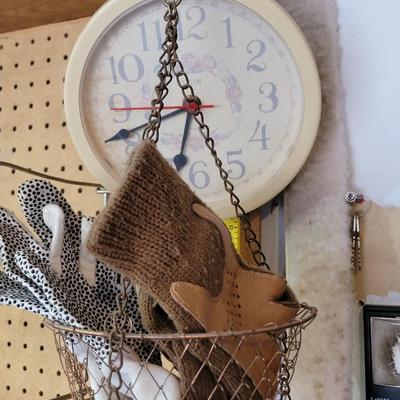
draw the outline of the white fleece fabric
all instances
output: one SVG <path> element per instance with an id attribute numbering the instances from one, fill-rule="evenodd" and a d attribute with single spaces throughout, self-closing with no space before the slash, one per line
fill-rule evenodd
<path id="1" fill-rule="evenodd" d="M 343 198 L 349 189 L 350 153 L 346 136 L 344 105 L 345 97 L 340 74 L 341 53 L 337 20 L 337 6 L 335 0 L 277 0 L 296 21 L 306 36 L 314 53 L 321 78 L 323 102 L 321 125 L 316 143 L 308 160 L 300 173 L 289 187 L 287 201 L 287 278 L 299 299 L 317 307 L 320 314 L 304 333 L 302 346 L 295 374 L 291 386 L 293 400 L 350 400 L 352 396 L 352 323 L 354 306 L 349 229 L 350 223 L 347 205 Z"/>

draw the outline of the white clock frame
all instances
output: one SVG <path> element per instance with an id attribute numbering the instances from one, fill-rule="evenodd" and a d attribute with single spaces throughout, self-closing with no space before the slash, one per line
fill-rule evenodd
<path id="1" fill-rule="evenodd" d="M 267 21 L 279 34 L 289 49 L 298 69 L 303 87 L 304 105 L 303 120 L 295 147 L 287 160 L 278 173 L 253 193 L 241 194 L 242 204 L 247 211 L 253 210 L 264 204 L 284 189 L 292 180 L 300 170 L 307 158 L 314 144 L 320 121 L 321 105 L 321 89 L 318 72 L 313 55 L 306 39 L 297 25 L 282 7 L 272 0 L 235 0 L 258 14 Z M 91 145 L 84 128 L 80 107 L 80 87 L 86 61 L 94 45 L 102 33 L 113 21 L 130 8 L 143 2 L 142 0 L 113 0 L 108 2 L 97 11 L 82 32 L 72 51 L 66 74 L 64 94 L 67 124 L 76 149 L 88 168 L 104 187 L 111 191 L 118 185 L 118 178 L 114 175 L 107 164 Z M 223 218 L 231 217 L 233 212 L 232 207 L 227 200 L 213 202 L 209 204 L 218 215 Z"/>

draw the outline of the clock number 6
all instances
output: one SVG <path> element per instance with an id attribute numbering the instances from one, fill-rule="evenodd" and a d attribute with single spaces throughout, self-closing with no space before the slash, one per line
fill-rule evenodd
<path id="1" fill-rule="evenodd" d="M 277 88 L 275 84 L 271 82 L 265 82 L 260 85 L 259 89 L 259 93 L 266 96 L 264 97 L 269 100 L 271 104 L 270 107 L 265 107 L 261 102 L 259 105 L 259 110 L 264 113 L 270 113 L 274 111 L 278 106 Z"/>
<path id="2" fill-rule="evenodd" d="M 207 164 L 203 161 L 200 160 L 192 164 L 192 165 L 189 172 L 189 179 L 193 186 L 197 188 L 198 189 L 203 189 L 205 188 L 209 185 L 210 181 L 210 177 L 208 173 L 204 170 L 199 169 L 195 171 L 196 166 L 200 164 L 204 167 L 207 167 Z"/>

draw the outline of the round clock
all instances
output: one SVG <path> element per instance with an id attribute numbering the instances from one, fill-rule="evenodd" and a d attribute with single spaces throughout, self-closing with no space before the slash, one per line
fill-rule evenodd
<path id="1" fill-rule="evenodd" d="M 203 110 L 218 152 L 227 170 L 245 209 L 251 211 L 271 199 L 288 185 L 303 165 L 313 145 L 319 124 L 321 100 L 319 77 L 311 51 L 299 28 L 281 7 L 271 0 L 183 0 L 179 7 L 180 19 L 178 30 L 179 54 L 198 97 L 202 100 Z M 141 139 L 157 80 L 158 60 L 164 35 L 164 6 L 161 0 L 110 0 L 96 13 L 83 31 L 71 55 L 65 81 L 65 107 L 68 126 L 77 149 L 88 168 L 106 188 L 112 191 L 120 178 L 130 153 Z M 196 194 L 222 217 L 230 217 L 233 213 L 213 160 L 205 146 L 196 124 L 190 117 L 177 84 L 173 80 L 165 103 L 158 147 Z"/>

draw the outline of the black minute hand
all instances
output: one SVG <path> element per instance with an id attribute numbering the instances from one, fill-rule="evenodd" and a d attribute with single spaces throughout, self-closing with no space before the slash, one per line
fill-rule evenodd
<path id="1" fill-rule="evenodd" d="M 146 127 L 147 123 L 146 121 L 146 123 L 128 130 L 126 129 L 122 129 L 116 133 L 116 134 L 109 138 L 105 140 L 105 144 L 110 142 L 129 138 L 130 134 L 136 131 Z M 185 110 L 187 109 L 179 109 L 165 115 L 161 117 L 161 121 L 175 116 L 180 114 L 187 111 Z"/>
<path id="2" fill-rule="evenodd" d="M 178 172 L 187 164 L 187 157 L 183 154 L 190 129 L 190 126 L 193 116 L 191 112 L 187 112 L 187 113 L 184 130 L 182 140 L 181 148 L 180 153 L 174 156 L 173 161 Z"/>

